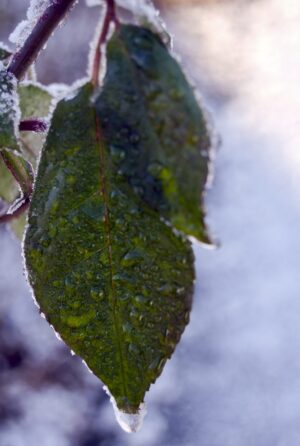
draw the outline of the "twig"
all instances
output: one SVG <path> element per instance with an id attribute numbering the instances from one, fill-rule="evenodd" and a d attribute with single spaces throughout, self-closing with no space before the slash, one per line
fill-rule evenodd
<path id="1" fill-rule="evenodd" d="M 3 215 L 0 215 L 0 224 L 9 222 L 14 219 L 17 218 L 25 212 L 29 206 L 30 202 L 30 198 L 28 197 L 23 197 L 20 206 L 15 209 L 14 210 L 12 213 L 7 213 Z"/>
<path id="2" fill-rule="evenodd" d="M 36 118 L 32 118 L 30 119 L 22 120 L 19 125 L 19 130 L 22 131 L 29 131 L 37 133 L 42 133 L 46 131 L 48 126 L 46 122 L 41 119 Z"/>
<path id="3" fill-rule="evenodd" d="M 8 169 L 18 183 L 23 193 L 24 197 L 30 196 L 32 192 L 33 171 L 32 167 L 28 162 L 17 156 L 8 151 L 1 151 L 0 156 Z"/>
<path id="4" fill-rule="evenodd" d="M 107 37 L 109 32 L 110 24 L 113 23 L 118 26 L 118 20 L 116 15 L 115 6 L 115 0 L 106 0 L 106 10 L 103 23 L 97 44 L 95 50 L 92 72 L 92 82 L 95 88 L 99 86 L 99 75 L 101 63 L 102 55 L 101 47 L 106 43 Z"/>
<path id="5" fill-rule="evenodd" d="M 34 27 L 31 33 L 21 48 L 14 55 L 8 67 L 8 71 L 14 74 L 17 79 L 21 79 L 34 61 L 55 29 L 75 2 L 77 0 L 56 0 L 50 2 L 48 6 Z"/>

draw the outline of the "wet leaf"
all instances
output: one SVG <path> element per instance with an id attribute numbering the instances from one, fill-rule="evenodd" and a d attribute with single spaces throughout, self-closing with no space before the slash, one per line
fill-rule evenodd
<path id="1" fill-rule="evenodd" d="M 8 149 L 18 151 L 20 150 L 18 139 L 19 110 L 16 89 L 17 81 L 13 75 L 0 66 L 0 149 Z"/>
<path id="2" fill-rule="evenodd" d="M 126 178 L 117 173 L 110 151 L 103 138 L 96 113 L 91 101 L 92 87 L 88 83 L 74 95 L 61 101 L 57 106 L 41 157 L 31 205 L 24 247 L 29 279 L 42 312 L 68 345 L 87 362 L 90 369 L 106 384 L 116 400 L 118 407 L 126 412 L 135 413 L 143 400 L 145 392 L 160 374 L 167 358 L 171 355 L 188 321 L 194 282 L 193 254 L 190 244 L 161 220 L 159 214 L 142 201 L 131 189 Z"/>
<path id="3" fill-rule="evenodd" d="M 115 162 L 136 192 L 153 208 L 157 210 L 178 229 L 206 243 L 210 243 L 204 220 L 203 197 L 208 175 L 209 161 L 210 138 L 203 112 L 198 103 L 193 90 L 187 81 L 179 65 L 157 35 L 147 29 L 129 25 L 121 25 L 108 43 L 107 52 L 107 73 L 96 102 L 97 111 L 100 118 L 103 133 Z"/>

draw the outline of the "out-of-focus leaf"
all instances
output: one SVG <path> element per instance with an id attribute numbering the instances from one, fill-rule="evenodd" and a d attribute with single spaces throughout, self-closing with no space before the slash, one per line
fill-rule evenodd
<path id="1" fill-rule="evenodd" d="M 18 139 L 19 110 L 16 91 L 17 82 L 14 76 L 8 72 L 0 65 L 0 150 L 5 149 L 20 151 Z"/>
<path id="2" fill-rule="evenodd" d="M 22 119 L 34 117 L 43 118 L 48 116 L 51 104 L 52 97 L 48 90 L 40 84 L 33 82 L 26 82 L 21 84 L 18 86 L 18 90 L 20 101 L 20 106 L 22 117 Z M 42 133 L 26 132 L 21 132 L 21 137 L 24 149 L 30 161 L 34 165 L 42 147 L 45 139 L 45 137 Z"/>
<path id="3" fill-rule="evenodd" d="M 0 43 L 0 61 L 4 60 L 11 56 L 12 54 L 12 52 L 8 49 L 6 45 L 4 45 L 1 41 Z"/>
<path id="4" fill-rule="evenodd" d="M 157 35 L 147 29 L 129 25 L 120 25 L 107 46 L 107 72 L 104 83 L 96 100 L 96 107 L 101 123 L 103 133 L 115 162 L 139 195 L 153 208 L 157 210 L 178 229 L 206 243 L 210 242 L 204 220 L 203 195 L 208 176 L 210 139 L 204 115 L 197 101 L 193 90 L 187 81 L 179 65 Z"/>
<path id="5" fill-rule="evenodd" d="M 31 194 L 33 180 L 32 169 L 30 165 L 23 157 L 6 150 L 2 150 L 0 157 L 0 198 L 8 203 L 13 204 L 13 202 L 17 202 L 22 196 L 27 197 Z M 11 227 L 18 237 L 22 238 L 25 226 L 26 218 L 24 214 L 12 220 Z"/>
<path id="6" fill-rule="evenodd" d="M 7 202 L 11 202 L 17 197 L 19 190 L 17 183 L 12 174 L 7 167 L 3 160 L 1 156 L 0 157 L 0 198 L 5 201 Z"/>
<path id="7" fill-rule="evenodd" d="M 95 111 L 91 103 L 92 87 L 89 83 L 71 97 L 59 102 L 54 114 L 40 162 L 29 214 L 29 222 L 24 245 L 26 262 L 30 281 L 41 310 L 68 345 L 87 362 L 88 366 L 108 387 L 120 409 L 133 414 L 137 411 L 146 391 L 159 375 L 166 361 L 171 355 L 188 321 L 194 282 L 193 254 L 190 244 L 161 220 L 159 214 L 142 201 L 131 189 L 126 179 L 117 173 L 108 147 L 103 138 Z"/>
<path id="8" fill-rule="evenodd" d="M 40 84 L 33 82 L 23 82 L 18 87 L 18 92 L 19 96 L 21 113 L 22 113 L 22 118 L 40 117 L 39 118 L 45 117 L 48 115 L 50 106 L 51 105 L 52 97 L 48 90 Z"/>
<path id="9" fill-rule="evenodd" d="M 25 225 L 26 227 L 27 212 L 25 212 L 17 218 L 12 220 L 11 224 L 11 228 L 12 230 L 18 238 L 18 239 L 22 240 L 24 235 Z"/>

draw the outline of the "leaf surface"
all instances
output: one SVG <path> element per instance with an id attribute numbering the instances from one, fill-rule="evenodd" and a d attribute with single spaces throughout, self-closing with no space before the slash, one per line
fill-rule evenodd
<path id="1" fill-rule="evenodd" d="M 16 91 L 17 85 L 17 81 L 13 75 L 0 66 L 0 149 L 8 149 L 18 151 L 20 150 L 18 139 L 19 109 Z"/>
<path id="2" fill-rule="evenodd" d="M 125 175 L 133 188 L 152 208 L 157 210 L 178 229 L 206 243 L 211 243 L 204 221 L 204 212 L 203 197 L 209 171 L 209 162 L 210 138 L 203 112 L 198 103 L 192 88 L 187 81 L 179 65 L 157 35 L 148 29 L 130 25 L 120 25 L 107 45 L 107 71 L 103 86 L 96 100 L 96 108 L 101 121 L 102 131 L 119 170 Z"/>
<path id="3" fill-rule="evenodd" d="M 22 119 L 26 119 L 35 117 L 40 118 L 46 118 L 49 114 L 50 108 L 53 97 L 52 96 L 47 89 L 40 84 L 33 82 L 26 82 L 20 84 L 18 87 L 18 92 L 20 100 L 20 106 Z M 45 137 L 43 133 L 25 132 L 21 132 L 21 138 L 24 151 L 26 153 L 27 157 L 34 166 L 44 143 Z"/>
<path id="4" fill-rule="evenodd" d="M 108 387 L 120 409 L 131 414 L 137 412 L 147 390 L 160 374 L 167 358 L 171 355 L 189 319 L 194 279 L 193 254 L 190 244 L 161 220 L 159 214 L 142 201 L 131 189 L 125 177 L 115 173 L 115 167 L 108 147 L 103 138 L 95 109 L 91 102 L 92 88 L 88 83 L 73 96 L 58 103 L 41 157 L 31 205 L 24 247 L 29 279 L 42 312 L 68 345 L 87 362 L 88 366 Z"/>

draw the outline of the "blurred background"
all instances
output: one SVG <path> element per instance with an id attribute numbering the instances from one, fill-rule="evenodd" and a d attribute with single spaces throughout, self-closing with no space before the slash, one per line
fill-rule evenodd
<path id="1" fill-rule="evenodd" d="M 199 90 L 221 144 L 216 150 L 215 179 L 206 199 L 210 228 L 221 244 L 217 250 L 207 250 L 194 244 L 197 261 L 197 284 L 191 321 L 172 360 L 168 362 L 162 375 L 147 395 L 148 414 L 140 433 L 128 435 L 116 423 L 111 405 L 98 380 L 89 373 L 79 358 L 72 356 L 37 311 L 24 277 L 20 243 L 4 225 L 0 229 L 0 446 L 245 446 L 299 446 L 300 442 L 300 230 L 300 150 L 299 118 L 300 114 L 300 2 L 296 0 L 200 0 L 159 0 L 157 4 L 174 39 L 174 51 L 181 60 L 188 74 Z M 40 56 L 37 66 L 38 79 L 43 82 L 72 82 L 86 74 L 89 46 L 100 12 L 99 7 L 87 8 L 81 0 Z M 8 43 L 8 36 L 26 13 L 29 0 L 0 0 L 0 40 Z"/>

